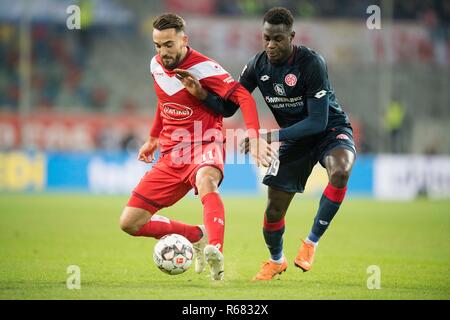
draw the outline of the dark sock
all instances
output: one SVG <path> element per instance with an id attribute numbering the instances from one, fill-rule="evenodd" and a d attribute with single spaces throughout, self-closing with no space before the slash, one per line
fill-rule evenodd
<path id="1" fill-rule="evenodd" d="M 338 210 L 345 196 L 346 191 L 348 187 L 341 188 L 337 188 L 333 186 L 329 183 L 324 191 L 320 200 L 319 208 L 317 213 L 310 233 L 308 239 L 313 242 L 317 243 L 328 227 Z"/>
<path id="2" fill-rule="evenodd" d="M 263 233 L 265 240 L 267 246 L 270 252 L 271 259 L 276 261 L 282 258 L 283 254 L 283 236 L 285 229 L 285 223 L 284 218 L 277 222 L 272 223 L 268 223 L 264 217 L 264 222 Z"/>

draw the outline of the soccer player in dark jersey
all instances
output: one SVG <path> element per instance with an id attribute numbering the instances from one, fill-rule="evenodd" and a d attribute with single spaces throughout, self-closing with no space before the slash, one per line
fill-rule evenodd
<path id="1" fill-rule="evenodd" d="M 222 134 L 222 116 L 213 112 L 187 91 L 174 70 L 178 67 L 189 70 L 199 78 L 202 86 L 221 97 L 239 104 L 252 141 L 251 153 L 258 163 L 269 166 L 271 158 L 265 152 L 269 149 L 266 141 L 258 137 L 259 124 L 255 101 L 248 91 L 215 61 L 188 46 L 188 36 L 184 33 L 185 23 L 180 16 L 169 13 L 157 17 L 153 23 L 153 40 L 157 53 L 151 60 L 150 67 L 158 103 L 152 128 L 148 139 L 139 150 L 138 159 L 147 163 L 151 162 L 157 149 L 161 148 L 161 155 L 150 171 L 146 173 L 135 188 L 120 218 L 120 228 L 130 235 L 159 238 L 170 233 L 181 234 L 193 243 L 195 254 L 195 270 L 199 273 L 204 270 L 205 261 L 209 264 L 211 280 L 222 280 L 224 275 L 224 260 L 223 253 L 225 216 L 224 207 L 218 189 L 224 175 L 224 138 Z M 203 205 L 203 217 L 204 225 L 196 226 L 183 223 L 156 214 L 160 209 L 171 206 L 184 197 L 192 188 L 199 196 Z"/>
<path id="2" fill-rule="evenodd" d="M 318 53 L 306 47 L 293 45 L 293 17 L 290 11 L 277 6 L 266 13 L 263 20 L 263 37 L 264 51 L 258 53 L 248 62 L 240 76 L 239 82 L 252 93 L 257 86 L 281 129 L 266 134 L 267 142 L 280 141 L 279 158 L 268 170 L 263 182 L 268 186 L 268 202 L 264 217 L 263 233 L 271 257 L 256 275 L 254 280 L 270 280 L 287 269 L 287 263 L 283 253 L 283 235 L 285 228 L 284 218 L 290 203 L 295 194 L 303 192 L 308 178 L 314 166 L 318 161 L 327 171 L 329 181 L 320 200 L 319 207 L 310 232 L 301 245 L 294 262 L 296 266 L 307 272 L 311 269 L 318 243 L 337 212 L 345 196 L 347 184 L 356 155 L 351 126 L 348 118 L 337 101 L 328 77 L 326 63 Z M 207 105 L 218 113 L 228 117 L 235 113 L 238 106 L 202 88 L 193 76 L 184 72 L 185 87 Z M 243 140 L 243 149 L 248 150 L 248 140 Z"/>

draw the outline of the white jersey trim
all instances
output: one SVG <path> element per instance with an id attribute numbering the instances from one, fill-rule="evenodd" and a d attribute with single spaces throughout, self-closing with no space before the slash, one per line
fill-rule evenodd
<path id="1" fill-rule="evenodd" d="M 180 80 L 179 80 L 174 76 L 170 77 L 164 70 L 162 66 L 158 63 L 155 56 L 151 59 L 150 70 L 155 80 L 158 85 L 167 95 L 171 96 L 181 91 L 184 87 Z M 197 64 L 187 69 L 191 73 L 199 80 L 213 76 L 217 76 L 226 74 L 230 74 L 218 64 L 216 62 L 209 60 Z"/>

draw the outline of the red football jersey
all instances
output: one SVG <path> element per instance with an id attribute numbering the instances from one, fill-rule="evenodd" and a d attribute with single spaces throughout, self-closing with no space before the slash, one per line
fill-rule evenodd
<path id="1" fill-rule="evenodd" d="M 161 152 L 167 152 L 180 143 L 210 142 L 217 138 L 223 141 L 222 128 L 222 116 L 216 114 L 205 106 L 187 91 L 179 79 L 175 78 L 176 72 L 163 67 L 159 54 L 151 59 L 151 73 L 154 79 L 154 85 L 158 103 L 151 136 L 159 137 Z M 228 72 L 215 61 L 188 47 L 188 51 L 184 59 L 179 63 L 178 68 L 187 70 L 197 78 L 205 89 L 209 90 L 226 99 L 238 88 L 242 88 L 239 82 L 235 81 Z M 247 118 L 247 126 L 258 131 L 259 125 L 253 98 L 251 103 L 243 99 L 247 105 L 243 118 Z"/>

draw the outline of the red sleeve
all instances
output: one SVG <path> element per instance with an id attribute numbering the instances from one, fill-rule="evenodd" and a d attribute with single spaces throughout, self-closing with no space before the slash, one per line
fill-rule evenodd
<path id="1" fill-rule="evenodd" d="M 221 97 L 225 100 L 229 100 L 240 106 L 246 126 L 248 130 L 248 134 L 250 138 L 257 137 L 260 129 L 257 110 L 255 101 L 249 92 L 238 82 L 234 80 L 230 74 L 226 73 L 220 75 L 216 75 L 204 78 L 199 82 L 207 89 L 209 89 Z M 216 67 L 220 68 L 222 67 L 218 66 Z"/>
<path id="2" fill-rule="evenodd" d="M 250 138 L 258 137 L 260 127 L 258 117 L 257 109 L 255 100 L 252 96 L 243 86 L 238 83 L 238 85 L 229 95 L 228 99 L 234 103 L 239 105 L 248 131 L 249 137 Z"/>
<path id="3" fill-rule="evenodd" d="M 230 95 L 240 84 L 240 83 L 234 80 L 231 75 L 227 74 L 216 75 L 204 78 L 200 82 L 205 88 L 209 89 L 221 97 L 226 101 Z"/>
<path id="4" fill-rule="evenodd" d="M 161 116 L 160 115 L 159 104 L 158 104 L 155 115 L 152 127 L 150 132 L 150 136 L 152 137 L 159 138 L 161 132 L 163 127 L 162 122 Z"/>

